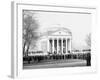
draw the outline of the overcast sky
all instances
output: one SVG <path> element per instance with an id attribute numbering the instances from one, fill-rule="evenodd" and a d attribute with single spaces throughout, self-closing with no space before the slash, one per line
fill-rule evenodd
<path id="1" fill-rule="evenodd" d="M 46 30 L 51 29 L 54 27 L 64 27 L 70 29 L 70 30 L 72 33 L 72 39 L 73 47 L 76 48 L 82 48 L 88 45 L 86 43 L 85 41 L 86 37 L 87 34 L 91 33 L 91 14 L 86 14 L 72 13 L 64 13 L 50 12 L 34 12 L 36 13 L 36 17 L 39 23 L 40 27 L 40 29 L 39 29 L 41 32 L 45 32 Z"/>

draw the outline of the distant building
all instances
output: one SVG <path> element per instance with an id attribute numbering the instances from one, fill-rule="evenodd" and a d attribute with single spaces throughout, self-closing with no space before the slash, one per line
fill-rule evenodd
<path id="1" fill-rule="evenodd" d="M 70 30 L 66 28 L 58 28 L 55 30 L 51 30 L 44 33 L 43 33 L 37 42 L 36 46 L 37 44 L 37 51 L 42 51 L 44 53 L 59 54 L 67 54 L 71 52 L 72 48 L 72 34 Z"/>

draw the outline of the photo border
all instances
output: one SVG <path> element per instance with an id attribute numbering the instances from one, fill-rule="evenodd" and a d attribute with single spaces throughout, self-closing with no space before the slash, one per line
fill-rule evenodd
<path id="1" fill-rule="evenodd" d="M 37 76 L 42 76 L 40 75 L 44 76 L 49 75 L 53 75 L 57 74 L 55 75 L 68 74 L 79 73 L 96 72 L 96 54 L 94 54 L 96 50 L 95 50 L 93 46 L 95 45 L 93 44 L 92 45 L 92 48 L 91 46 L 92 51 L 91 52 L 92 54 L 91 58 L 92 56 L 91 63 L 91 67 L 73 67 L 75 68 L 71 67 L 63 68 L 64 67 L 60 68 L 55 68 L 43 69 L 39 70 L 41 69 L 24 70 L 23 69 L 22 56 L 24 56 L 19 53 L 22 53 L 22 27 L 19 26 L 22 26 L 22 11 L 23 9 L 32 10 L 33 8 L 33 11 L 35 6 L 36 10 L 41 10 L 41 9 L 54 11 L 56 10 L 61 11 L 65 11 L 66 13 L 66 10 L 70 12 L 71 11 L 78 13 L 82 12 L 86 13 L 90 13 L 92 16 L 92 33 L 95 35 L 96 18 L 96 8 L 90 7 L 79 7 L 67 6 L 63 6 L 49 5 L 33 4 L 19 3 L 13 2 L 12 5 L 12 52 L 11 56 L 12 60 L 11 69 L 11 73 L 12 77 L 16 78 L 19 77 L 32 77 L 34 75 L 34 77 Z M 94 38 L 95 38 L 92 34 L 92 42 L 93 43 L 94 43 L 93 41 L 95 41 Z M 38 71 L 39 73 L 38 75 L 33 73 L 37 73 Z M 47 71 L 48 73 L 48 74 L 46 73 Z"/>

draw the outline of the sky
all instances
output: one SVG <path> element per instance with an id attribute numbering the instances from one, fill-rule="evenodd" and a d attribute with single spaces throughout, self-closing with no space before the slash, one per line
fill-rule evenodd
<path id="1" fill-rule="evenodd" d="M 91 16 L 91 14 L 87 14 L 71 13 L 64 13 L 52 12 L 33 11 L 33 13 L 35 12 L 36 14 L 35 16 L 39 23 L 39 27 L 40 25 L 39 30 L 40 32 L 44 32 L 50 29 L 53 29 L 55 27 L 61 27 L 68 28 L 72 33 L 72 44 L 73 48 L 83 48 L 87 46 L 86 41 L 85 42 L 86 38 L 86 37 L 90 32 L 91 34 L 91 19 L 92 21 Z"/>

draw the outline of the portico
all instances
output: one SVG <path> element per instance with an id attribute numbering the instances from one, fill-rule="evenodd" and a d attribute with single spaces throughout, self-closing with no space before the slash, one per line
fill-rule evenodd
<path id="1" fill-rule="evenodd" d="M 48 50 L 50 53 L 59 54 L 65 54 L 71 52 L 71 39 L 67 38 L 51 38 L 49 39 L 48 40 Z"/>
<path id="2" fill-rule="evenodd" d="M 48 43 L 47 46 L 48 52 L 52 53 L 53 54 L 66 54 L 71 53 L 71 49 L 72 41 L 71 42 L 72 38 L 71 32 L 70 32 L 67 30 L 68 31 L 64 30 L 65 31 L 61 30 L 56 32 L 55 32 L 52 34 L 48 36 L 47 43 Z"/>

